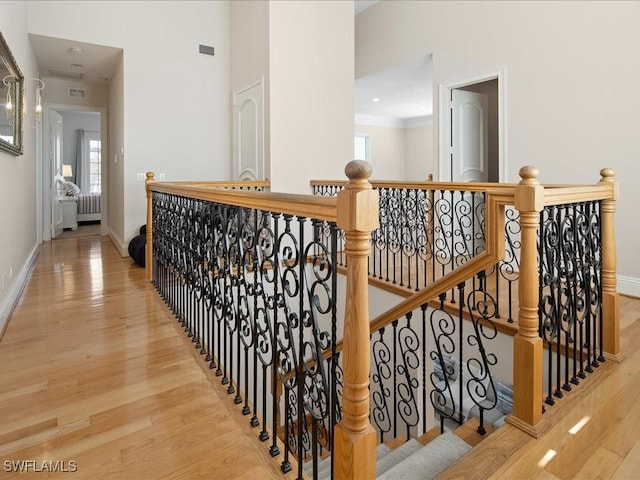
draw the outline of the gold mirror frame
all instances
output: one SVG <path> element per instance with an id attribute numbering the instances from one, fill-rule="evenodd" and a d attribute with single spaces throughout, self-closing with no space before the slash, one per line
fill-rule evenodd
<path id="1" fill-rule="evenodd" d="M 0 149 L 17 156 L 23 154 L 23 125 L 24 103 L 24 78 L 1 32 L 0 33 L 0 79 L 0 100 L 3 106 L 0 111 L 0 115 L 3 121 L 0 124 L 6 127 L 13 126 L 12 139 L 12 143 L 0 137 Z M 11 115 L 7 115 L 6 103 L 7 93 L 9 93 L 13 107 Z"/>

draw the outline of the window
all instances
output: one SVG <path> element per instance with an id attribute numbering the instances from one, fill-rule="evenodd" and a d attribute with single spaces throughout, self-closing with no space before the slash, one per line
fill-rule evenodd
<path id="1" fill-rule="evenodd" d="M 370 154 L 370 143 L 368 135 L 360 134 L 355 134 L 354 144 L 355 146 L 354 159 L 363 160 L 369 162 L 371 161 Z"/>
<path id="2" fill-rule="evenodd" d="M 85 132 L 85 147 L 87 153 L 86 158 L 88 158 L 89 164 L 89 193 L 101 193 L 101 145 L 100 134 L 97 132 Z"/>

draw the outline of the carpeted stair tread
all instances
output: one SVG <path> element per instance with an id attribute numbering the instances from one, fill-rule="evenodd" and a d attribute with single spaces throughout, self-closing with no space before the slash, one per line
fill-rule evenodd
<path id="1" fill-rule="evenodd" d="M 331 478 L 331 457 L 329 456 L 318 462 L 318 480 L 327 480 Z M 378 460 L 386 455 L 392 451 L 390 447 L 385 444 L 378 444 L 376 451 L 376 456 Z M 308 475 L 312 478 L 313 472 L 313 463 L 314 462 L 310 461 L 304 464 L 303 468 Z"/>
<path id="2" fill-rule="evenodd" d="M 421 443 L 415 439 L 411 439 L 399 447 L 386 454 L 384 457 L 378 459 L 376 463 L 376 470 L 378 476 L 390 469 L 423 447 Z"/>
<path id="3" fill-rule="evenodd" d="M 446 432 L 424 446 L 410 455 L 401 461 L 395 462 L 393 466 L 383 471 L 378 470 L 377 480 L 403 480 L 408 478 L 425 480 L 432 479 L 451 465 L 470 450 L 471 446 L 451 432 Z M 390 454 L 385 458 L 389 458 Z"/>

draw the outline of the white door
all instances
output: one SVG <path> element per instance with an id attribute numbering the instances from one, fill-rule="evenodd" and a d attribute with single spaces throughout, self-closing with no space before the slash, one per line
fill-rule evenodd
<path id="1" fill-rule="evenodd" d="M 49 116 L 49 135 L 48 156 L 53 174 L 51 180 L 51 191 L 50 189 L 52 211 L 51 220 L 52 218 L 51 226 L 52 238 L 58 236 L 63 231 L 63 207 L 61 201 L 61 193 L 59 181 L 62 177 L 62 162 L 63 118 L 58 112 L 51 110 Z"/>
<path id="2" fill-rule="evenodd" d="M 489 181 L 488 168 L 488 94 L 472 92 L 453 88 L 451 109 L 452 127 L 452 182 L 485 182 Z M 483 202 L 482 194 L 470 192 L 461 192 L 455 194 L 454 234 L 452 240 L 456 244 L 454 249 L 461 256 L 469 258 L 485 249 L 485 241 L 482 229 L 484 222 L 482 206 Z"/>
<path id="3" fill-rule="evenodd" d="M 453 88 L 451 109 L 452 141 L 451 145 L 452 175 L 451 181 L 458 182 L 487 182 L 489 178 L 488 173 L 488 95 L 456 89 Z"/>
<path id="4" fill-rule="evenodd" d="M 265 179 L 263 132 L 263 82 L 261 81 L 248 88 L 237 92 L 233 93 L 234 117 L 234 162 L 233 171 L 234 179 L 242 179 L 258 180 Z"/>

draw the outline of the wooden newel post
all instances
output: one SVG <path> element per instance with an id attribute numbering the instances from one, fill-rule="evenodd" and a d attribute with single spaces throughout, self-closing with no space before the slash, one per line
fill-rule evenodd
<path id="1" fill-rule="evenodd" d="M 537 257 L 537 230 L 539 223 L 539 214 L 544 205 L 544 187 L 537 182 L 539 172 L 533 167 L 527 166 L 520 169 L 519 173 L 522 179 L 515 190 L 515 207 L 520 212 L 521 241 L 520 268 L 518 290 L 519 305 L 518 322 L 519 330 L 514 339 L 513 375 L 514 387 L 513 413 L 507 418 L 508 422 L 535 437 L 541 434 L 542 404 L 543 399 L 542 384 L 542 356 L 543 344 L 538 332 L 539 283 Z"/>
<path id="2" fill-rule="evenodd" d="M 605 168 L 600 171 L 601 179 L 598 185 L 610 187 L 611 191 L 611 197 L 602 201 L 601 220 L 602 264 L 602 346 L 605 357 L 617 361 L 621 361 L 623 356 L 620 350 L 619 331 L 619 295 L 617 289 L 617 258 L 615 228 L 615 218 L 616 204 L 618 197 L 618 184 L 615 180 L 615 171 L 610 168 Z"/>
<path id="3" fill-rule="evenodd" d="M 334 478 L 360 480 L 374 479 L 376 475 L 376 434 L 369 420 L 370 332 L 368 302 L 368 282 L 367 263 L 370 250 L 370 233 L 378 226 L 379 210 L 378 193 L 373 190 L 368 180 L 372 171 L 368 162 L 357 160 L 349 163 L 344 169 L 349 181 L 337 197 L 337 223 L 345 232 L 345 251 L 347 258 L 346 300 L 344 329 L 342 419 L 335 427 L 334 440 Z"/>
<path id="4" fill-rule="evenodd" d="M 153 233 L 152 216 L 152 192 L 149 184 L 155 180 L 153 172 L 147 172 L 146 175 L 145 185 L 147 201 L 146 220 L 146 234 L 145 257 L 145 273 L 147 281 L 152 281 L 153 275 L 152 267 L 153 255 L 152 237 Z"/>

